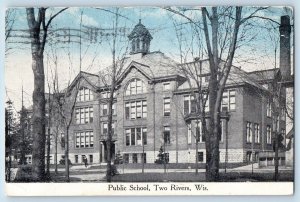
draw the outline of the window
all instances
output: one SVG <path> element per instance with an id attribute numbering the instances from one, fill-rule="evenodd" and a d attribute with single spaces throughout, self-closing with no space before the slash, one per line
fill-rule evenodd
<path id="1" fill-rule="evenodd" d="M 103 126 L 102 131 L 103 135 L 107 135 L 108 131 L 108 123 L 107 122 L 103 122 Z M 111 128 L 112 132 L 112 135 L 116 134 L 115 133 L 115 122 L 112 122 L 112 130 Z"/>
<path id="2" fill-rule="evenodd" d="M 65 134 L 63 133 L 61 133 L 61 142 L 60 140 L 61 144 L 61 147 L 64 148 L 65 148 Z"/>
<path id="3" fill-rule="evenodd" d="M 124 154 L 124 162 L 125 164 L 129 163 L 129 154 Z"/>
<path id="4" fill-rule="evenodd" d="M 271 144 L 272 142 L 272 136 L 271 133 L 272 135 L 271 130 L 271 126 L 269 125 L 267 125 L 267 144 Z"/>
<path id="5" fill-rule="evenodd" d="M 255 143 L 260 143 L 260 128 L 259 124 L 254 124 L 254 133 Z"/>
<path id="6" fill-rule="evenodd" d="M 225 133 L 225 120 L 221 120 L 220 124 L 221 126 L 221 132 L 219 137 L 219 141 L 222 142 L 223 142 L 223 138 Z"/>
<path id="7" fill-rule="evenodd" d="M 146 118 L 147 116 L 147 101 L 143 100 L 145 101 L 140 101 L 126 102 L 125 105 L 125 118 L 128 119 L 135 119 Z"/>
<path id="8" fill-rule="evenodd" d="M 191 124 L 188 124 L 187 129 L 188 127 L 188 134 L 187 132 L 188 136 L 188 144 L 191 144 L 191 139 L 192 133 L 191 128 Z"/>
<path id="9" fill-rule="evenodd" d="M 89 155 L 89 162 L 92 163 L 93 163 L 93 155 Z"/>
<path id="10" fill-rule="evenodd" d="M 204 156 L 203 152 L 198 152 L 198 162 L 203 162 L 204 158 Z"/>
<path id="11" fill-rule="evenodd" d="M 108 104 L 106 103 L 102 104 L 101 103 L 102 112 L 102 116 L 104 116 L 108 115 Z M 113 103 L 112 108 L 112 115 L 116 115 L 116 109 L 115 111 L 116 107 L 116 103 Z"/>
<path id="12" fill-rule="evenodd" d="M 147 145 L 147 128 L 139 127 L 137 128 L 133 128 L 125 129 L 125 142 L 126 146 L 138 146 Z"/>
<path id="13" fill-rule="evenodd" d="M 127 88 L 125 92 L 125 95 L 134 95 L 138 94 L 145 93 L 147 92 L 147 88 L 143 81 L 139 79 L 133 79 L 131 80 L 130 80 L 127 86 Z"/>
<path id="14" fill-rule="evenodd" d="M 79 102 L 86 101 L 90 101 L 94 99 L 93 93 L 90 89 L 86 88 L 81 88 L 78 93 L 77 97 L 77 101 Z"/>
<path id="15" fill-rule="evenodd" d="M 224 111 L 228 111 L 235 110 L 236 108 L 236 94 L 235 90 L 224 90 L 222 99 L 221 110 Z"/>
<path id="16" fill-rule="evenodd" d="M 75 120 L 76 124 L 82 124 L 93 123 L 93 107 L 86 107 L 82 108 L 76 108 L 75 111 Z"/>
<path id="17" fill-rule="evenodd" d="M 198 142 L 202 143 L 205 142 L 205 137 L 202 130 L 202 124 L 200 120 L 198 124 L 196 124 L 196 135 L 195 140 L 196 142 L 198 138 Z"/>
<path id="18" fill-rule="evenodd" d="M 170 98 L 164 98 L 164 116 L 170 116 L 170 110 L 171 112 L 170 105 Z"/>
<path id="19" fill-rule="evenodd" d="M 138 163 L 137 158 L 137 154 L 135 153 L 133 154 L 132 155 L 133 159 L 131 160 L 133 160 L 132 163 Z"/>
<path id="20" fill-rule="evenodd" d="M 78 163 L 78 155 L 75 155 L 75 163 Z"/>
<path id="21" fill-rule="evenodd" d="M 248 122 L 247 121 L 246 128 L 246 142 L 248 143 L 252 143 L 252 123 Z"/>
<path id="22" fill-rule="evenodd" d="M 267 107 L 267 116 L 270 117 L 272 116 L 272 109 L 271 102 L 272 101 L 268 100 Z"/>
<path id="23" fill-rule="evenodd" d="M 164 144 L 170 144 L 170 127 L 169 126 L 165 126 L 164 129 L 163 136 L 164 134 Z"/>
<path id="24" fill-rule="evenodd" d="M 106 104 L 102 104 L 102 115 L 104 115 L 104 116 L 108 114 L 108 105 Z"/>
<path id="25" fill-rule="evenodd" d="M 108 124 L 107 123 L 103 123 L 103 135 L 107 135 L 108 131 Z"/>
<path id="26" fill-rule="evenodd" d="M 164 153 L 164 155 L 166 163 L 169 163 L 169 153 Z"/>
<path id="27" fill-rule="evenodd" d="M 141 154 L 142 158 L 140 159 L 143 159 L 143 163 L 147 163 L 146 158 L 147 160 L 146 155 L 146 153 L 143 153 Z"/>
<path id="28" fill-rule="evenodd" d="M 163 90 L 166 91 L 170 90 L 170 83 L 163 83 Z"/>
<path id="29" fill-rule="evenodd" d="M 191 113 L 195 113 L 196 111 L 196 101 L 193 96 L 189 95 L 185 95 L 187 96 L 184 96 L 184 115 L 187 115 Z"/>
<path id="30" fill-rule="evenodd" d="M 93 132 L 91 131 L 88 131 L 84 132 L 76 132 L 75 135 L 76 139 L 75 137 L 75 147 L 78 148 L 92 147 L 91 148 L 94 146 L 94 139 Z"/>
<path id="31" fill-rule="evenodd" d="M 281 108 L 281 120 L 284 121 L 285 121 L 285 114 L 286 116 L 285 112 L 285 108 L 283 108 L 285 107 Z"/>

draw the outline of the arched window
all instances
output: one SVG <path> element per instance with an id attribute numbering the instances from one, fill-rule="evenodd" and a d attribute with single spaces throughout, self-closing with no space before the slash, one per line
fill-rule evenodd
<path id="1" fill-rule="evenodd" d="M 137 48 L 136 48 L 139 52 L 140 48 L 140 39 L 138 37 L 137 42 Z"/>
<path id="2" fill-rule="evenodd" d="M 134 79 L 130 80 L 127 86 L 126 92 L 125 95 L 133 95 L 138 94 L 145 93 L 147 92 L 147 88 L 143 81 L 139 79 Z"/>
<path id="3" fill-rule="evenodd" d="M 135 40 L 133 38 L 132 43 L 132 52 L 136 51 L 135 50 L 135 45 L 136 47 L 135 42 Z"/>
<path id="4" fill-rule="evenodd" d="M 90 101 L 94 99 L 93 92 L 89 89 L 84 87 L 80 89 L 77 96 L 77 101 L 79 102 L 86 101 Z"/>

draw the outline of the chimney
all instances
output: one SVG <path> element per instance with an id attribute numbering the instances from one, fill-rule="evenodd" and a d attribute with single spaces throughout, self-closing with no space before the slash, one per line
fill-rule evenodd
<path id="1" fill-rule="evenodd" d="M 289 16 L 285 15 L 287 16 L 281 16 L 281 23 L 279 28 L 280 34 L 280 70 L 282 78 L 282 80 L 287 80 L 290 78 L 291 74 L 291 59 L 290 40 L 291 28 L 290 24 L 290 20 Z"/>

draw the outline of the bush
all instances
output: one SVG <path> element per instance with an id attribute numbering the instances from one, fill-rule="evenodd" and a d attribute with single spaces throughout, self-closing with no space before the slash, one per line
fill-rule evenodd
<path id="1" fill-rule="evenodd" d="M 59 164 L 64 165 L 65 165 L 65 159 L 61 159 L 59 162 Z M 71 161 L 69 160 L 71 159 L 68 159 L 69 165 L 72 165 Z"/>

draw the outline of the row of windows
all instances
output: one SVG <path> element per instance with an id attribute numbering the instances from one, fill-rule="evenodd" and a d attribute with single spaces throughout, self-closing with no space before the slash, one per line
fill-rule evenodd
<path id="1" fill-rule="evenodd" d="M 146 118 L 147 116 L 147 101 L 143 100 L 144 101 L 140 101 L 126 102 L 125 105 L 125 118 L 128 119 L 135 119 Z"/>
<path id="2" fill-rule="evenodd" d="M 125 130 L 125 142 L 126 146 L 133 146 L 140 145 L 138 146 L 147 145 L 147 128 L 145 127 L 141 127 L 137 128 L 130 128 Z"/>
<path id="3" fill-rule="evenodd" d="M 93 123 L 93 107 L 85 107 L 81 108 L 76 108 L 75 111 L 75 120 L 76 124 L 82 124 Z"/>
<path id="4" fill-rule="evenodd" d="M 248 143 L 252 143 L 253 139 L 253 131 L 254 133 L 254 142 L 256 143 L 260 143 L 260 128 L 259 124 L 255 123 L 247 122 L 246 125 L 246 142 Z M 255 128 L 252 128 L 253 127 Z"/>
<path id="5" fill-rule="evenodd" d="M 143 163 L 142 161 L 143 159 L 144 163 L 147 163 L 146 158 L 147 160 L 146 155 L 147 157 L 146 153 L 142 154 L 144 153 L 134 153 L 130 155 L 131 154 L 125 153 L 124 156 L 124 162 L 125 164 L 130 163 Z M 131 160 L 130 158 L 131 156 Z"/>
<path id="6" fill-rule="evenodd" d="M 202 125 L 200 121 L 195 127 L 195 129 L 193 132 L 192 125 L 193 124 L 189 124 L 187 125 L 188 131 L 188 144 L 192 144 L 192 137 L 193 135 L 196 143 L 197 139 L 199 143 L 204 143 L 206 140 L 205 135 L 203 134 Z M 225 133 L 225 126 L 224 128 L 225 121 L 221 121 L 221 133 L 219 137 L 219 141 L 222 142 L 223 142 L 223 137 Z"/>
<path id="7" fill-rule="evenodd" d="M 147 117 L 147 103 L 146 99 L 141 101 L 134 101 L 125 103 L 125 119 L 138 119 Z M 93 123 L 93 111 L 92 107 L 87 107 L 83 108 L 76 108 L 76 124 Z M 226 109 L 233 110 L 235 109 L 235 90 L 230 90 L 224 92 L 222 104 L 222 109 Z M 191 113 L 196 113 L 197 109 L 196 108 L 196 101 L 193 96 L 187 94 L 184 98 L 184 115 Z M 171 98 L 166 96 L 163 100 L 163 116 L 170 116 L 171 112 Z M 101 104 L 101 115 L 105 116 L 108 115 L 108 105 L 108 103 Z M 116 102 L 112 106 L 112 114 L 116 116 Z M 209 100 L 207 99 L 205 106 L 205 111 L 207 112 L 209 108 L 208 104 Z"/>
<path id="8" fill-rule="evenodd" d="M 138 79 L 133 79 L 128 83 L 125 93 L 125 95 L 134 95 L 144 93 L 148 92 L 147 91 L 147 87 L 142 80 Z"/>
<path id="9" fill-rule="evenodd" d="M 223 92 L 223 96 L 221 106 L 221 111 L 232 111 L 236 109 L 236 94 L 235 90 L 226 90 Z M 197 111 L 197 102 L 193 95 L 187 95 L 185 96 L 184 97 L 184 115 L 187 115 L 191 113 L 196 113 Z M 207 100 L 205 104 L 205 112 L 208 112 L 209 110 L 209 100 L 207 97 Z"/>
<path id="10" fill-rule="evenodd" d="M 75 140 L 75 147 L 78 148 L 92 148 L 94 145 L 94 140 L 93 131 L 86 131 L 84 132 L 76 132 L 75 135 L 76 139 Z"/>
<path id="11" fill-rule="evenodd" d="M 90 89 L 86 88 L 83 88 L 79 90 L 77 97 L 77 101 L 79 102 L 88 101 L 92 101 L 94 98 L 93 93 Z"/>
<path id="12" fill-rule="evenodd" d="M 76 163 L 80 163 L 84 163 L 85 159 L 89 162 L 87 163 L 93 163 L 93 155 L 88 155 L 88 159 L 86 155 L 81 155 L 81 161 L 79 162 L 79 157 L 80 155 L 76 155 L 74 156 L 75 162 Z"/>

